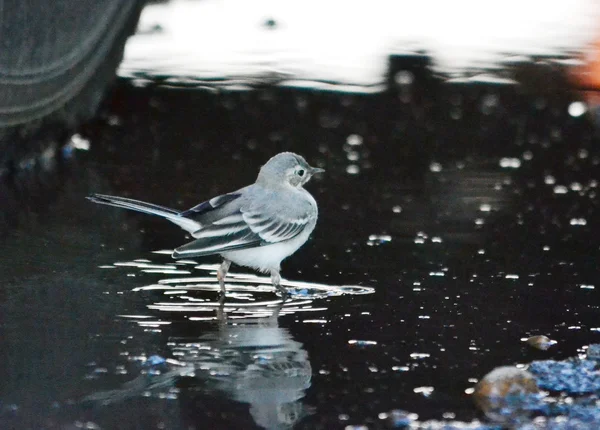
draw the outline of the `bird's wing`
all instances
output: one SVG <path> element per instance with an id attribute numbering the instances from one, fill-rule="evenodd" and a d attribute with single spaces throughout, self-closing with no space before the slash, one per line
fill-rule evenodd
<path id="1" fill-rule="evenodd" d="M 195 257 L 220 253 L 231 250 L 249 248 L 282 242 L 291 239 L 300 233 L 310 221 L 309 213 L 295 218 L 282 217 L 280 213 L 276 212 L 269 216 L 265 216 L 259 209 L 246 209 L 241 207 L 193 233 L 192 235 L 196 240 L 176 249 L 173 254 L 173 258 Z"/>
<path id="2" fill-rule="evenodd" d="M 207 201 L 201 203 L 185 211 L 179 213 L 180 216 L 185 217 L 192 218 L 196 218 L 207 213 L 224 205 L 240 197 L 242 193 L 236 192 L 218 196 L 211 199 Z"/>

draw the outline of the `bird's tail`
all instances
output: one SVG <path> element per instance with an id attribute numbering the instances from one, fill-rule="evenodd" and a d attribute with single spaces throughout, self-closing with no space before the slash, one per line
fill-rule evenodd
<path id="1" fill-rule="evenodd" d="M 189 218 L 181 216 L 178 211 L 165 207 L 149 203 L 127 198 L 98 194 L 94 194 L 86 198 L 93 202 L 136 211 L 152 215 L 156 215 L 166 219 L 176 224 L 185 230 L 191 233 L 200 229 L 201 224 Z"/>

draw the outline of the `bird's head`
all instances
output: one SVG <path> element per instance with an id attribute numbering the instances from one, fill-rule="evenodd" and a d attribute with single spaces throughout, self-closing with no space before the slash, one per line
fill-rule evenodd
<path id="1" fill-rule="evenodd" d="M 300 187 L 309 181 L 312 176 L 317 173 L 324 172 L 324 170 L 320 168 L 311 167 L 302 156 L 289 152 L 284 152 L 276 155 L 270 159 L 261 169 L 256 182 L 267 185 L 279 185 L 288 184 L 294 187 Z"/>

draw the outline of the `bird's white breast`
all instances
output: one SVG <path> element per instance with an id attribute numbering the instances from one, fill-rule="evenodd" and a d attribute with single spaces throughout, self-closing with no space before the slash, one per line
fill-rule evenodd
<path id="1" fill-rule="evenodd" d="M 310 234 L 314 229 L 316 223 L 313 221 L 310 225 L 305 228 L 304 231 L 297 236 L 287 241 L 247 249 L 228 251 L 220 255 L 236 264 L 256 269 L 260 271 L 266 272 L 272 269 L 279 270 L 281 261 L 291 255 L 305 243 L 308 239 Z"/>

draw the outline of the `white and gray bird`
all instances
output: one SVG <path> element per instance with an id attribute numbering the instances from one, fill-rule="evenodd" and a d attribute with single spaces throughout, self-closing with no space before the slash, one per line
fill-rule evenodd
<path id="1" fill-rule="evenodd" d="M 221 255 L 224 260 L 217 272 L 221 293 L 225 295 L 225 278 L 232 262 L 239 265 L 249 267 L 265 273 L 270 272 L 272 284 L 283 296 L 287 292 L 281 284 L 280 269 L 281 262 L 301 247 L 308 239 L 316 224 L 318 213 L 316 201 L 303 187 L 314 174 L 325 170 L 310 166 L 302 156 L 289 152 L 283 152 L 274 156 L 261 168 L 255 183 L 228 194 L 220 195 L 182 212 L 161 206 L 127 198 L 96 194 L 87 198 L 94 202 L 124 208 L 162 217 L 176 224 L 191 234 L 195 240 L 174 250 L 173 258 L 192 258 L 215 254 Z"/>

